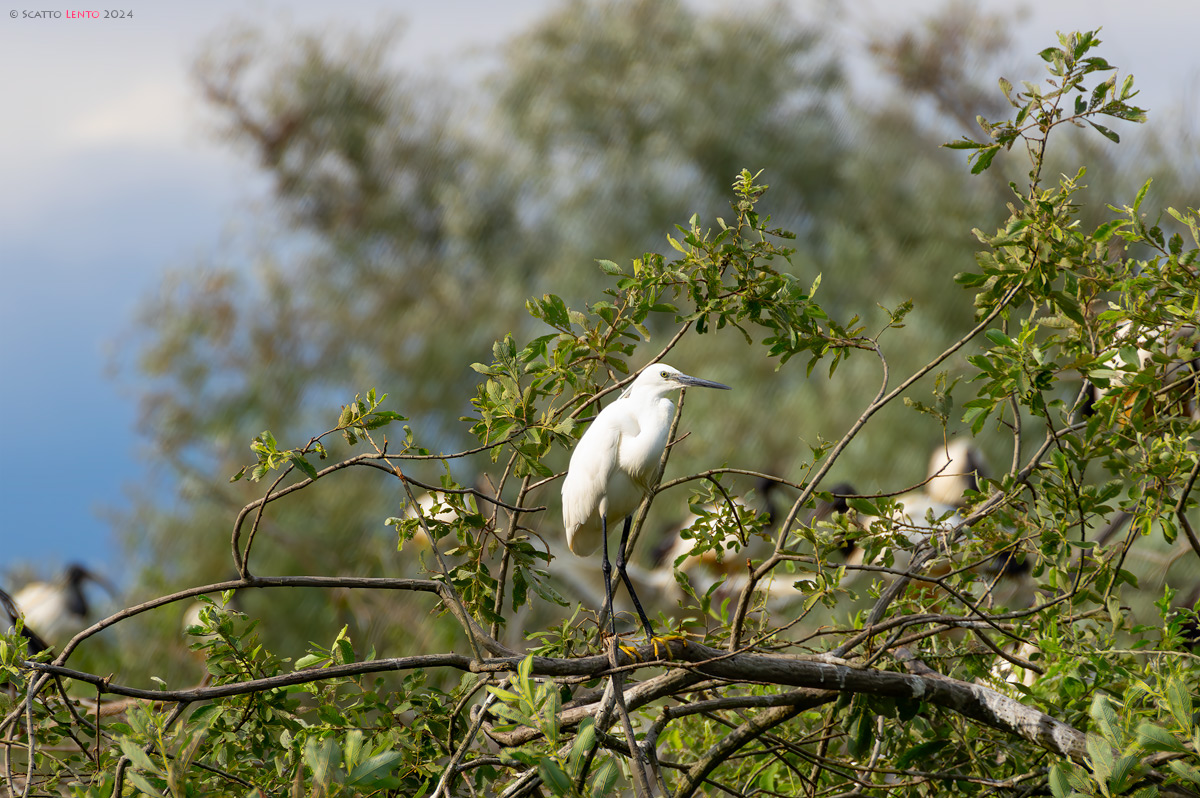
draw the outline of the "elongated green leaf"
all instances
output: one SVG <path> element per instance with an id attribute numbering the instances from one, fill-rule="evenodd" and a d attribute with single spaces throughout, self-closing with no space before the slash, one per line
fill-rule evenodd
<path id="1" fill-rule="evenodd" d="M 163 775 L 160 768 L 138 744 L 127 738 L 122 738 L 119 744 L 123 755 L 138 769 L 156 775 Z"/>
<path id="2" fill-rule="evenodd" d="M 573 783 L 571 779 L 561 767 L 551 759 L 543 759 L 539 762 L 538 771 L 543 781 L 553 794 L 559 796 L 568 796 L 572 794 Z"/>
<path id="3" fill-rule="evenodd" d="M 297 452 L 293 452 L 289 458 L 293 464 L 307 476 L 311 479 L 317 479 L 318 475 L 317 470 L 308 461 L 304 456 Z"/>
<path id="4" fill-rule="evenodd" d="M 1108 786 L 1112 794 L 1118 795 L 1126 791 L 1133 784 L 1138 764 L 1140 760 L 1138 756 L 1128 755 L 1117 758 L 1114 763 L 1112 775 L 1109 780 Z"/>
<path id="5" fill-rule="evenodd" d="M 608 795 L 612 794 L 613 788 L 617 779 L 619 772 L 615 759 L 609 758 L 602 763 L 596 770 L 593 780 L 593 790 L 595 795 Z"/>
<path id="6" fill-rule="evenodd" d="M 1170 769 L 1183 778 L 1196 784 L 1200 784 L 1200 770 L 1192 766 L 1181 760 L 1173 760 L 1169 762 Z"/>
<path id="7" fill-rule="evenodd" d="M 405 754 L 399 751 L 387 751 L 371 757 L 360 763 L 349 774 L 348 785 L 361 784 L 369 784 L 387 776 L 404 760 Z"/>
<path id="8" fill-rule="evenodd" d="M 1063 763 L 1057 763 L 1050 768 L 1049 777 L 1049 784 L 1054 798 L 1068 798 L 1071 792 L 1071 786 L 1065 771 L 1065 767 Z"/>
<path id="9" fill-rule="evenodd" d="M 1108 741 L 1096 734 L 1088 733 L 1086 746 L 1092 770 L 1096 778 L 1102 782 L 1108 782 L 1113 770 L 1114 758 L 1112 749 Z"/>
<path id="10" fill-rule="evenodd" d="M 127 772 L 126 777 L 144 794 L 158 798 L 165 798 L 165 794 L 156 788 L 138 771 L 134 770 Z"/>
<path id="11" fill-rule="evenodd" d="M 1120 139 L 1119 135 L 1114 131 L 1104 126 L 1088 120 L 1088 123 L 1102 135 L 1114 142 L 1119 143 Z"/>
<path id="12" fill-rule="evenodd" d="M 309 737 L 304 747 L 304 761 L 313 774 L 313 784 L 325 788 L 331 783 L 340 762 L 340 751 L 335 738 L 327 737 L 321 740 L 315 737 Z"/>
<path id="13" fill-rule="evenodd" d="M 584 719 L 580 724 L 577 730 L 575 739 L 572 745 L 569 760 L 569 765 L 572 777 L 577 778 L 582 768 L 582 764 L 588 752 L 594 746 L 595 736 L 594 719 L 589 717 Z"/>
<path id="14" fill-rule="evenodd" d="M 902 754 L 897 761 L 897 768 L 903 770 L 915 765 L 921 770 L 931 770 L 925 764 L 933 755 L 950 743 L 948 739 L 939 739 L 925 742 L 911 748 Z"/>
<path id="15" fill-rule="evenodd" d="M 1136 734 L 1138 743 L 1142 748 L 1152 751 L 1176 751 L 1181 752 L 1186 750 L 1183 742 L 1158 725 L 1148 722 L 1144 722 L 1138 726 Z"/>
<path id="16" fill-rule="evenodd" d="M 1190 729 L 1192 725 L 1192 712 L 1193 702 L 1191 692 L 1182 680 L 1174 676 L 1168 679 L 1165 692 L 1169 710 L 1173 718 L 1180 728 Z"/>
<path id="17" fill-rule="evenodd" d="M 979 174 L 987 169 L 1000 149 L 1000 145 L 994 145 L 980 151 L 971 169 L 971 174 Z"/>
<path id="18" fill-rule="evenodd" d="M 1100 733 L 1111 746 L 1119 747 L 1121 743 L 1121 725 L 1119 717 L 1108 698 L 1101 694 L 1097 694 L 1093 699 L 1090 713 Z"/>

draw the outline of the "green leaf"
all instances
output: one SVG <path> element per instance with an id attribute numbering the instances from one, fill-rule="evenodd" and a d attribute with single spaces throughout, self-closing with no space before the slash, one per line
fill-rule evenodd
<path id="1" fill-rule="evenodd" d="M 602 270 L 609 275 L 622 276 L 625 274 L 616 263 L 610 260 L 600 259 L 597 262 Z"/>
<path id="2" fill-rule="evenodd" d="M 343 759 L 347 767 L 352 767 L 357 764 L 363 747 L 364 735 L 361 729 L 351 729 L 346 733 L 343 745 Z"/>
<path id="3" fill-rule="evenodd" d="M 1185 684 L 1177 677 L 1173 676 L 1168 679 L 1165 691 L 1169 709 L 1173 718 L 1180 728 L 1187 729 L 1192 728 L 1192 711 L 1193 703 L 1191 693 Z"/>
<path id="4" fill-rule="evenodd" d="M 336 739 L 331 736 L 320 740 L 315 737 L 308 737 L 304 749 L 304 761 L 313 773 L 313 784 L 326 788 L 332 781 L 341 759 L 340 752 Z"/>
<path id="5" fill-rule="evenodd" d="M 297 452 L 291 454 L 289 458 L 293 464 L 307 476 L 314 480 L 318 478 L 318 471 L 309 463 L 305 457 Z"/>
<path id="6" fill-rule="evenodd" d="M 918 765 L 918 769 L 927 770 L 932 769 L 924 766 L 936 753 L 949 744 L 949 739 L 939 739 L 922 743 L 909 749 L 901 755 L 897 761 L 896 768 L 902 770 L 909 768 L 914 763 Z"/>
<path id="7" fill-rule="evenodd" d="M 574 777 L 578 777 L 585 757 L 594 745 L 595 737 L 594 718 L 587 717 L 579 724 L 569 757 L 569 766 Z"/>
<path id="8" fill-rule="evenodd" d="M 873 739 L 874 716 L 864 708 L 855 713 L 848 730 L 848 742 L 847 749 L 852 756 L 860 757 L 869 752 Z"/>
<path id="9" fill-rule="evenodd" d="M 979 174 L 987 169 L 1000 149 L 1000 145 L 993 145 L 985 149 L 979 151 L 971 170 L 971 174 Z"/>
<path id="10" fill-rule="evenodd" d="M 1114 233 L 1126 226 L 1129 223 L 1125 220 L 1112 220 L 1099 226 L 1093 235 L 1093 239 L 1098 243 L 1102 243 L 1108 241 Z"/>
<path id="11" fill-rule="evenodd" d="M 1070 766 L 1063 763 L 1057 763 L 1051 767 L 1049 774 L 1049 784 L 1054 798 L 1068 798 L 1072 791 L 1069 780 L 1066 773 L 1065 768 Z"/>
<path id="12" fill-rule="evenodd" d="M 377 781 L 391 773 L 405 758 L 405 753 L 398 751 L 387 751 L 376 755 L 358 764 L 350 773 L 348 779 L 348 785 L 359 784 L 367 784 Z"/>
<path id="13" fill-rule="evenodd" d="M 1014 340 L 998 329 L 989 329 L 985 331 L 985 335 L 992 344 L 999 347 L 1010 348 L 1016 348 Z"/>
<path id="14" fill-rule="evenodd" d="M 944 143 L 942 146 L 949 149 L 980 149 L 986 146 L 965 138 L 957 141 Z"/>
<path id="15" fill-rule="evenodd" d="M 487 689 L 501 700 L 508 703 L 516 703 L 520 701 L 520 696 L 514 692 L 494 686 L 488 685 Z"/>
<path id="16" fill-rule="evenodd" d="M 552 680 L 544 684 L 541 689 L 547 691 L 546 700 L 542 708 L 543 715 L 545 719 L 545 735 L 550 742 L 557 743 L 559 738 L 561 702 L 557 687 Z"/>
<path id="17" fill-rule="evenodd" d="M 542 759 L 539 763 L 539 774 L 546 785 L 554 795 L 571 795 L 573 788 L 572 780 L 558 764 L 550 759 Z"/>
<path id="18" fill-rule="evenodd" d="M 593 780 L 593 792 L 597 795 L 608 795 L 612 794 L 614 785 L 619 774 L 618 768 L 614 759 L 609 758 L 596 769 L 596 773 Z"/>
<path id="19" fill-rule="evenodd" d="M 1143 722 L 1138 727 L 1136 732 L 1138 744 L 1143 748 L 1150 751 L 1177 752 L 1182 752 L 1186 750 L 1185 746 L 1180 740 L 1163 728 L 1150 722 Z"/>
<path id="20" fill-rule="evenodd" d="M 1152 180 L 1147 180 L 1136 196 L 1133 207 L 1134 212 L 1138 210 L 1143 200 L 1151 185 Z"/>
<path id="21" fill-rule="evenodd" d="M 1200 770 L 1180 760 L 1173 760 L 1169 762 L 1169 766 L 1175 773 L 1183 778 L 1196 784 L 1200 784 Z"/>
<path id="22" fill-rule="evenodd" d="M 159 798 L 165 798 L 164 793 L 157 789 L 138 771 L 132 770 L 125 775 L 142 793 Z"/>
<path id="23" fill-rule="evenodd" d="M 1086 121 L 1102 135 L 1114 142 L 1119 143 L 1120 139 L 1118 134 L 1114 131 L 1104 126 L 1098 124 L 1089 120 Z"/>
<path id="24" fill-rule="evenodd" d="M 1098 692 L 1093 699 L 1090 713 L 1104 739 L 1113 746 L 1120 747 L 1122 740 L 1120 719 L 1108 698 Z"/>
<path id="25" fill-rule="evenodd" d="M 1132 785 L 1140 758 L 1133 755 L 1126 755 L 1117 759 L 1113 767 L 1113 773 L 1109 781 L 1109 788 L 1113 794 L 1118 795 L 1126 791 Z"/>
<path id="26" fill-rule="evenodd" d="M 1113 771 L 1114 757 L 1112 749 L 1108 741 L 1095 733 L 1088 733 L 1086 745 L 1092 770 L 1097 779 L 1102 782 L 1107 783 Z"/>
<path id="27" fill-rule="evenodd" d="M 150 758 L 140 745 L 128 738 L 121 738 L 119 744 L 123 755 L 139 770 L 158 775 L 162 775 L 162 771 Z"/>

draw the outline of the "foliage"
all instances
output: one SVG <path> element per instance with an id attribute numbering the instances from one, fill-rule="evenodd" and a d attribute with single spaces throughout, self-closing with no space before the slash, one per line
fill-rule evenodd
<path id="1" fill-rule="evenodd" d="M 823 300 L 835 276 L 808 270 L 796 236 L 771 221 L 761 172 L 737 171 L 729 214 L 694 215 L 667 238 L 671 251 L 598 261 L 605 288 L 583 304 L 543 291 L 523 304 L 532 322 L 496 341 L 474 387 L 459 451 L 433 445 L 448 434 L 409 421 L 370 389 L 328 414 L 317 435 L 260 432 L 233 478 L 247 499 L 233 520 L 234 579 L 164 595 L 101 623 L 110 628 L 171 603 L 226 590 L 298 597 L 305 591 L 405 596 L 407 647 L 357 646 L 349 625 L 292 662 L 261 637 L 257 620 L 206 601 L 189 632 L 211 679 L 196 689 L 142 688 L 64 667 L 86 635 L 31 663 L 16 636 L 0 643 L 10 789 L 32 772 L 37 792 L 68 786 L 76 794 L 508 794 L 601 795 L 628 784 L 682 796 L 713 788 L 740 794 L 927 794 L 1180 795 L 1200 792 L 1200 729 L 1193 714 L 1195 615 L 1168 590 L 1154 602 L 1139 587 L 1138 557 L 1200 558 L 1191 493 L 1200 465 L 1192 439 L 1200 422 L 1195 369 L 1197 212 L 1167 209 L 1168 221 L 1147 222 L 1147 185 L 1098 225 L 1081 220 L 1084 171 L 1045 185 L 1046 148 L 1064 126 L 1084 125 L 1115 141 L 1103 117 L 1142 122 L 1131 81 L 1112 81 L 1095 33 L 1080 33 L 1042 52 L 1049 84 L 1001 85 L 1015 118 L 981 124 L 985 139 L 956 141 L 977 173 L 1019 143 L 1031 160 L 1028 187 L 1010 184 L 1009 218 L 981 241 L 975 267 L 955 279 L 974 296 L 973 322 L 945 351 L 900 370 L 913 303 L 899 300 L 870 321 Z M 671 560 L 672 584 L 656 582 L 669 598 L 654 608 L 678 634 L 635 648 L 614 648 L 590 621 L 589 579 L 554 540 L 555 492 L 567 454 L 595 409 L 632 378 L 633 363 L 685 357 L 713 341 L 781 378 L 838 381 L 854 369 L 877 369 L 875 395 L 829 440 L 817 439 L 785 470 L 762 474 L 753 443 L 722 428 L 707 441 L 709 468 L 686 466 L 647 498 L 661 504 L 681 485 L 693 490 L 697 521 L 682 535 L 703 545 Z M 907 492 L 834 489 L 831 474 L 850 448 L 890 414 L 1006 439 L 1012 465 L 964 495 L 965 506 L 927 514 L 924 537 L 915 541 L 897 514 Z M 280 575 L 273 531 L 366 495 L 353 487 L 382 474 L 390 499 L 374 518 L 394 528 L 404 552 L 422 551 L 429 578 Z M 371 122 L 374 97 L 319 84 L 333 115 Z M 800 422 L 772 409 L 749 383 L 759 436 L 789 434 Z M 745 477 L 767 478 L 791 505 L 749 512 Z M 59 686 L 72 680 L 126 703 L 95 713 Z M 1016 590 L 1004 592 L 998 562 L 1017 558 L 1027 569 Z M 687 397 L 687 427 L 715 428 L 714 415 L 693 413 L 715 399 Z M 352 124 L 336 133 L 346 154 L 368 150 Z M 848 495 L 846 510 L 818 517 L 815 502 Z M 962 380 L 935 373 L 954 357 L 967 364 Z M 932 400 L 904 395 L 926 378 L 935 381 Z M 339 540 L 316 571 L 338 574 Z M 700 447 L 682 426 L 671 453 Z M 735 568 L 706 572 L 706 548 Z M 644 506 L 634 523 L 643 540 L 654 535 Z M 432 463 L 444 470 L 436 485 L 417 476 Z M 553 125 L 530 139 L 553 149 Z M 454 479 L 455 471 L 488 474 L 480 483 Z M 332 82 L 340 73 L 323 62 L 314 74 Z M 370 233 L 377 220 L 337 219 Z M 866 552 L 860 561 L 843 555 L 848 543 Z"/>

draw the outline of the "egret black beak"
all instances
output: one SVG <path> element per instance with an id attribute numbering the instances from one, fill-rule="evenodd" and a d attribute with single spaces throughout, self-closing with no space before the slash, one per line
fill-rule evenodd
<path id="1" fill-rule="evenodd" d="M 717 382 L 694 377 L 684 374 L 677 374 L 674 379 L 684 387 L 702 387 L 727 390 L 731 390 L 730 386 L 725 385 Z"/>

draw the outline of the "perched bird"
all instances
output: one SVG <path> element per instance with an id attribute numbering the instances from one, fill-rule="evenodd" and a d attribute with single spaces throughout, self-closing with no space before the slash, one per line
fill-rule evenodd
<path id="1" fill-rule="evenodd" d="M 6 628 L 9 632 L 15 627 L 18 620 L 22 618 L 22 614 L 14 599 L 6 592 L 0 589 L 0 605 L 9 620 Z M 27 641 L 27 650 L 30 655 L 38 653 L 49 648 L 48 644 L 31 628 L 27 624 L 23 624 L 21 634 Z"/>
<path id="2" fill-rule="evenodd" d="M 761 537 L 757 538 L 751 532 L 765 535 L 782 519 L 771 498 L 781 483 L 761 476 L 755 486 L 756 502 L 749 505 L 736 497 L 729 501 L 720 501 L 704 506 L 699 515 L 690 511 L 682 521 L 664 526 L 650 554 L 651 570 L 662 578 L 648 577 L 641 581 L 656 581 L 671 591 L 678 587 L 674 577 L 675 569 L 687 574 L 695 590 L 703 593 L 717 580 L 725 578 L 729 586 L 729 577 L 746 569 L 746 558 L 756 552 L 755 542 L 766 543 Z M 686 530 L 692 529 L 699 523 L 709 526 L 715 534 L 717 527 L 733 530 L 718 541 L 720 551 L 714 548 L 704 549 L 696 537 L 681 534 Z"/>
<path id="3" fill-rule="evenodd" d="M 698 508 L 700 514 L 690 513 L 684 521 L 670 526 L 662 534 L 658 545 L 652 553 L 653 568 L 643 574 L 630 572 L 636 584 L 648 584 L 661 594 L 679 602 L 685 595 L 675 571 L 685 576 L 691 592 L 698 597 L 706 595 L 718 600 L 740 595 L 750 582 L 752 569 L 773 551 L 772 531 L 776 529 L 786 514 L 777 507 L 774 498 L 782 483 L 766 477 L 757 479 L 753 500 L 735 497 Z M 754 589 L 773 611 L 780 611 L 796 601 L 812 595 L 814 575 L 778 570 L 754 581 Z M 692 530 L 687 538 L 681 534 L 684 530 Z"/>
<path id="4" fill-rule="evenodd" d="M 82 584 L 89 579 L 99 585 L 115 596 L 116 590 L 108 581 L 79 564 L 70 564 L 60 578 L 53 582 L 35 582 L 27 585 L 14 595 L 13 599 L 24 615 L 27 623 L 39 632 L 45 640 L 56 643 L 76 633 L 86 627 L 91 607 Z"/>
<path id="5" fill-rule="evenodd" d="M 1136 331 L 1133 319 L 1126 319 L 1117 326 L 1113 335 L 1113 344 L 1119 348 L 1135 347 L 1137 373 L 1154 369 L 1153 389 L 1156 393 L 1155 401 L 1146 404 L 1144 411 L 1147 417 L 1158 412 L 1200 420 L 1200 403 L 1197 396 L 1197 381 L 1200 376 L 1200 357 L 1195 356 L 1200 344 L 1196 324 L 1183 324 L 1176 327 L 1157 326 Z M 1096 410 L 1096 405 L 1111 392 L 1141 383 L 1118 352 L 1105 361 L 1106 371 L 1113 373 L 1106 388 L 1093 383 L 1084 405 L 1084 414 L 1090 417 Z M 1122 410 L 1123 416 L 1128 416 L 1131 404 L 1135 401 L 1131 396 Z"/>
<path id="6" fill-rule="evenodd" d="M 415 496 L 416 501 L 407 505 L 404 514 L 405 519 L 425 518 L 426 524 L 437 526 L 452 525 L 460 519 L 460 511 L 452 506 L 448 498 L 449 494 L 438 491 L 420 493 Z M 494 506 L 489 499 L 494 493 L 486 477 L 481 474 L 474 479 L 473 487 L 475 494 L 466 494 L 461 497 L 467 513 L 488 513 Z M 418 524 L 412 534 L 412 541 L 423 553 L 431 548 L 431 542 L 424 526 Z"/>
<path id="7" fill-rule="evenodd" d="M 934 536 L 947 534 L 959 526 L 967 517 L 963 508 L 968 492 L 979 490 L 980 480 L 986 477 L 987 467 L 983 453 L 971 439 L 957 438 L 947 443 L 939 443 L 931 453 L 927 479 L 922 488 L 896 497 L 897 508 L 885 519 L 872 516 L 855 516 L 851 524 L 864 532 L 884 527 L 902 535 L 912 547 L 928 544 Z M 982 569 L 986 573 L 1014 576 L 1027 571 L 1027 565 L 1018 557 L 1016 551 L 1008 551 L 999 555 Z M 850 510 L 844 498 L 857 492 L 847 483 L 841 483 L 832 489 L 835 499 L 834 503 L 819 506 L 815 515 L 815 520 L 822 520 L 836 513 L 846 513 Z M 849 566 L 862 565 L 866 551 L 851 539 L 841 548 Z"/>
<path id="8" fill-rule="evenodd" d="M 568 546 L 575 555 L 585 556 L 602 548 L 607 611 L 615 637 L 615 620 L 612 613 L 612 568 L 608 555 L 608 518 L 625 519 L 617 555 L 617 570 L 628 591 L 648 636 L 653 637 L 652 629 L 626 571 L 625 550 L 632 521 L 631 514 L 653 486 L 676 407 L 668 395 L 673 390 L 694 386 L 729 390 L 729 386 L 689 376 L 668 365 L 658 363 L 645 368 L 617 399 L 600 412 L 579 441 L 572 455 L 562 488 L 563 516 Z"/>

